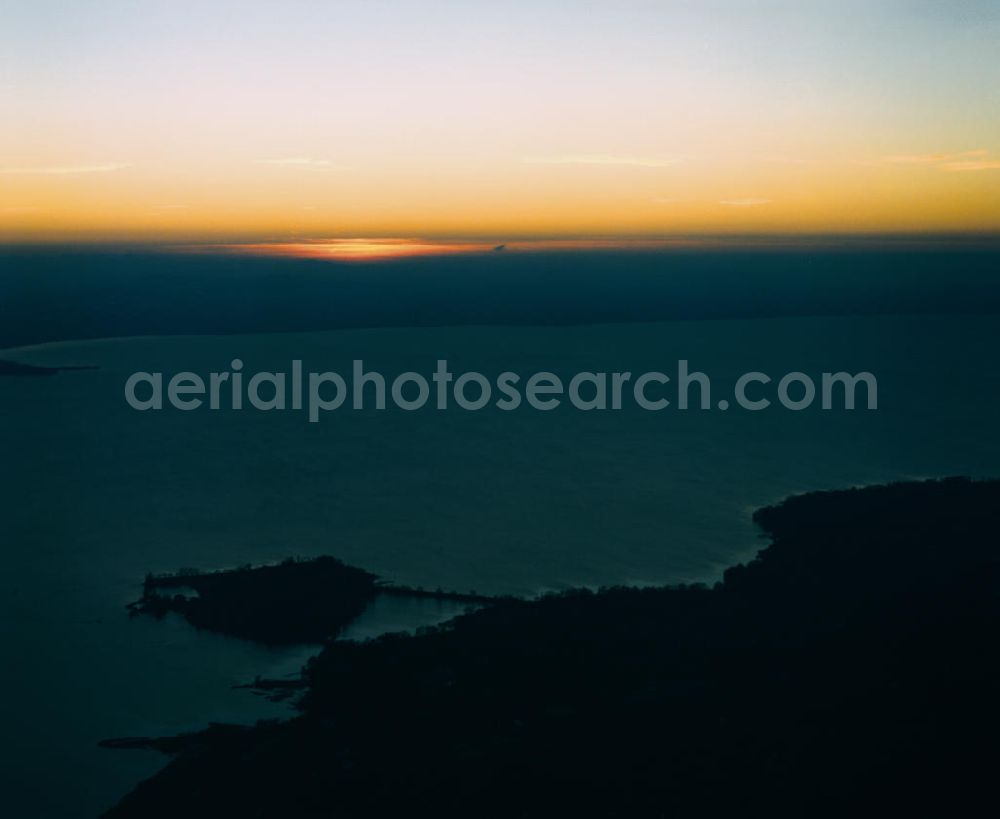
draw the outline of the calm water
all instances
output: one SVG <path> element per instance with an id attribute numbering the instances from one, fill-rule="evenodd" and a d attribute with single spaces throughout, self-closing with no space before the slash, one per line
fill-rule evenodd
<path id="1" fill-rule="evenodd" d="M 0 721 L 5 739 L 0 782 L 6 805 L 35 805 L 29 816 L 93 817 L 165 761 L 155 754 L 100 751 L 94 744 L 103 737 L 192 730 L 211 720 L 246 720 L 288 712 L 231 686 L 256 676 L 292 673 L 311 652 L 308 648 L 274 651 L 193 630 L 180 621 L 129 620 L 124 610 L 146 573 L 192 566 L 207 568 L 328 553 L 402 583 L 527 594 L 569 586 L 710 579 L 758 547 L 749 512 L 793 492 L 947 474 L 1000 475 L 1000 439 L 996 427 L 1000 325 L 993 316 L 733 320 L 570 327 L 368 329 L 296 335 L 148 338 L 59 344 L 19 351 L 18 360 L 42 364 L 98 364 L 101 369 L 36 379 L 0 379 L 4 571 L 0 577 L 0 620 L 6 656 L 0 671 Z M 133 411 L 123 402 L 123 381 L 134 370 L 225 370 L 233 357 L 244 359 L 246 371 L 288 369 L 291 358 L 304 358 L 306 369 L 350 371 L 351 358 L 389 374 L 432 371 L 437 358 L 448 358 L 453 372 L 672 370 L 680 357 L 727 386 L 743 371 L 873 371 L 879 379 L 880 409 L 875 412 L 678 412 L 495 411 L 335 412 L 311 426 L 301 413 Z M 363 637 L 448 616 L 449 609 L 390 600 L 367 613 L 347 635 Z"/>

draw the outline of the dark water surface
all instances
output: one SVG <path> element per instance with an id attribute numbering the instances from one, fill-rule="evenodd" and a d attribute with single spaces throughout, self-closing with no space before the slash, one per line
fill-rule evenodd
<path id="1" fill-rule="evenodd" d="M 415 263 L 395 267 L 309 268 L 308 282 L 288 283 L 281 267 L 253 269 L 247 286 L 232 267 L 224 279 L 198 280 L 204 268 L 169 267 L 159 256 L 154 262 L 65 266 L 65 259 L 40 261 L 32 283 L 23 259 L 0 275 L 1 308 L 11 320 L 0 323 L 9 344 L 66 336 L 148 334 L 154 337 L 47 344 L 0 354 L 36 366 L 98 365 L 45 378 L 0 378 L 0 538 L 6 570 L 0 576 L 0 627 L 6 658 L 0 670 L 0 788 L 15 817 L 27 803 L 47 817 L 93 816 L 164 762 L 154 754 L 101 751 L 94 744 L 103 737 L 182 731 L 209 722 L 283 715 L 287 710 L 230 687 L 254 677 L 294 673 L 312 649 L 272 650 L 194 630 L 178 620 L 128 620 L 124 609 L 147 571 L 218 567 L 329 553 L 403 584 L 525 594 L 569 586 L 709 579 L 759 546 L 749 513 L 792 492 L 948 474 L 1000 475 L 1000 438 L 996 430 L 1000 321 L 987 312 L 994 287 L 987 261 L 945 263 L 933 277 L 925 260 L 891 269 L 871 260 L 856 269 L 831 260 L 746 272 L 733 260 L 666 286 L 640 264 L 625 284 L 608 281 L 603 258 L 572 288 L 569 268 L 537 286 L 526 272 L 506 285 L 497 268 L 451 270 L 419 285 L 424 297 L 408 304 L 412 326 L 259 335 L 195 336 L 180 333 L 281 329 L 299 307 L 323 326 L 326 307 L 359 323 L 404 323 L 407 275 L 429 270 Z M 135 370 L 223 371 L 238 356 L 249 371 L 286 369 L 294 358 L 310 369 L 348 372 L 355 357 L 390 376 L 410 369 L 430 374 L 438 358 L 448 358 L 454 372 L 666 370 L 682 357 L 724 386 L 746 371 L 872 371 L 879 379 L 879 408 L 876 412 L 702 411 L 538 412 L 338 411 L 311 425 L 301 413 L 134 411 L 123 401 L 123 381 Z M 359 637 L 435 621 L 453 610 L 394 601 L 365 614 L 346 636 Z M 630 323 L 668 311 L 753 313 L 738 319 Z M 852 300 L 861 316 L 793 317 L 784 312 Z M 476 326 L 476 320 L 513 315 L 520 304 L 520 327 Z M 894 315 L 885 303 L 921 305 L 920 314 Z M 963 314 L 928 313 L 935 297 Z M 224 293 L 235 303 L 226 316 L 213 311 Z M 576 320 L 618 316 L 614 323 L 573 326 Z M 452 310 L 468 327 L 439 326 Z M 325 287 L 337 294 L 332 307 L 316 300 Z"/>

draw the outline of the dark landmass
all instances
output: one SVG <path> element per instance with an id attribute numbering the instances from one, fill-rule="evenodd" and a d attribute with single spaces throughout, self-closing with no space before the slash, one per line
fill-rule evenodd
<path id="1" fill-rule="evenodd" d="M 1000 618 L 1000 481 L 946 480 L 795 496 L 754 516 L 771 541 L 752 562 L 729 569 L 718 585 L 570 592 L 530 601 L 502 600 L 414 636 L 388 636 L 372 641 L 330 643 L 304 670 L 305 691 L 297 718 L 245 728 L 220 727 L 183 738 L 178 755 L 164 770 L 128 794 L 107 817 L 397 817 L 724 816 L 967 815 L 970 805 L 993 805 L 1000 718 L 998 642 Z"/>
<path id="2" fill-rule="evenodd" d="M 0 248 L 0 349 L 58 340 L 146 335 L 294 332 L 349 328 L 469 325 L 571 325 L 618 322 L 836 315 L 987 313 L 1000 311 L 1000 249 L 996 241 L 921 244 L 912 237 L 896 245 L 887 237 L 865 240 L 858 236 L 851 240 L 799 241 L 791 247 L 765 240 L 756 248 L 709 247 L 648 251 L 556 251 L 533 253 L 508 248 L 503 252 L 371 262 L 356 262 L 160 252 L 149 248 Z"/>
<path id="3" fill-rule="evenodd" d="M 9 376 L 34 377 L 41 376 L 52 376 L 64 371 L 93 370 L 98 368 L 95 366 L 72 366 L 50 367 L 27 364 L 4 360 L 0 360 L 0 377 Z"/>
<path id="4" fill-rule="evenodd" d="M 160 618 L 171 612 L 178 613 L 196 627 L 271 645 L 325 642 L 336 637 L 343 628 L 361 614 L 378 594 L 423 597 L 479 604 L 491 601 L 489 597 L 441 590 L 431 591 L 384 583 L 374 574 L 345 564 L 335 558 L 326 556 L 308 560 L 288 559 L 276 566 L 247 567 L 204 573 L 190 568 L 170 575 L 148 575 L 144 581 L 142 598 L 128 606 L 132 615 L 148 614 Z"/>

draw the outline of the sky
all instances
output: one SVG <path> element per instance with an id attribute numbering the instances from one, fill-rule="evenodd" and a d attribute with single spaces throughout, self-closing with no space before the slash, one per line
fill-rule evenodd
<path id="1" fill-rule="evenodd" d="M 708 236 L 762 234 L 1000 232 L 1000 1 L 706 0 L 695 2 L 508 0 L 504 3 L 272 0 L 0 0 L 0 241 L 294 242 L 325 237 L 410 237 L 489 242 L 525 238 Z"/>

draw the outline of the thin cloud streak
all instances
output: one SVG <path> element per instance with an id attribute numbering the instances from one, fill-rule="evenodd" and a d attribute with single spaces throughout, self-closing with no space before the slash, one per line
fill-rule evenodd
<path id="1" fill-rule="evenodd" d="M 987 156 L 988 152 L 984 148 L 956 153 L 943 153 L 887 156 L 883 157 L 883 161 L 893 164 L 912 165 L 934 165 Z"/>
<path id="2" fill-rule="evenodd" d="M 526 157 L 522 161 L 528 164 L 551 165 L 582 165 L 605 166 L 625 166 L 655 168 L 662 168 L 673 167 L 681 162 L 681 158 L 671 157 L 654 157 L 580 154 L 574 155 L 543 157 Z"/>
<path id="3" fill-rule="evenodd" d="M 80 165 L 40 166 L 6 167 L 0 169 L 0 173 L 8 175 L 73 175 L 112 172 L 131 167 L 126 163 L 102 163 L 104 164 Z"/>
<path id="4" fill-rule="evenodd" d="M 1000 170 L 1000 160 L 975 160 L 971 161 L 963 161 L 946 163 L 942 167 L 943 170 L 951 172 L 973 172 L 993 170 Z"/>
<path id="5" fill-rule="evenodd" d="M 277 158 L 266 158 L 254 160 L 254 164 L 313 171 L 318 172 L 328 172 L 334 170 L 342 170 L 349 166 L 338 165 L 327 159 L 319 159 L 304 157 L 279 157 Z"/>
<path id="6" fill-rule="evenodd" d="M 732 207 L 747 207 L 760 206 L 770 204 L 772 200 L 765 198 L 740 198 L 736 199 L 719 200 L 720 205 Z"/>
<path id="7" fill-rule="evenodd" d="M 814 164 L 821 160 L 818 160 L 809 158 L 782 156 L 770 156 L 763 158 L 765 162 L 776 164 L 799 165 Z"/>

